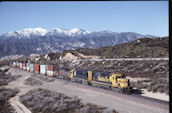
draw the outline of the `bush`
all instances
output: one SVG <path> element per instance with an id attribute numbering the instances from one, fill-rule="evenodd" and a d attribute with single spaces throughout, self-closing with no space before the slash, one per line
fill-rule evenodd
<path id="1" fill-rule="evenodd" d="M 30 77 L 26 79 L 25 82 L 26 85 L 42 85 L 44 83 L 42 81 L 35 79 L 31 77 Z"/>
<path id="2" fill-rule="evenodd" d="M 10 74 L 6 74 L 6 72 L 10 69 L 1 70 L 0 68 L 0 86 L 3 85 L 7 85 L 8 83 L 9 82 L 15 80 L 20 77 L 21 77 L 21 75 L 13 76 Z"/>
<path id="3" fill-rule="evenodd" d="M 8 101 L 10 98 L 15 96 L 17 92 L 18 94 L 19 90 L 17 89 L 12 89 L 0 88 L 0 113 L 14 113 L 14 109 L 12 107 L 9 103 Z"/>
<path id="4" fill-rule="evenodd" d="M 105 108 L 99 107 L 95 105 L 89 104 L 83 105 L 85 104 L 81 103 L 80 99 L 76 98 L 71 98 L 64 95 L 60 93 L 54 92 L 49 90 L 39 89 L 35 89 L 28 92 L 24 95 L 20 96 L 20 101 L 26 106 L 31 109 L 32 112 L 35 113 L 41 112 L 42 113 L 104 113 L 102 112 L 107 113 L 107 109 Z M 117 113 L 116 111 L 112 111 L 108 113 L 116 113 Z M 106 109 L 106 112 L 105 111 Z"/>
<path id="5" fill-rule="evenodd" d="M 148 80 L 138 81 L 132 85 L 134 86 L 134 87 L 138 89 L 144 89 L 142 88 L 149 90 L 147 91 L 158 92 L 165 93 L 169 91 L 169 83 L 168 79 L 160 78 L 155 78 L 157 79 Z"/>

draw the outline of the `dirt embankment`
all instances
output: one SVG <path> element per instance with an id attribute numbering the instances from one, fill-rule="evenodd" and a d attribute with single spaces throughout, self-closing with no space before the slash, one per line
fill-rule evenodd
<path id="1" fill-rule="evenodd" d="M 91 55 L 85 55 L 75 51 L 76 52 L 72 51 L 68 51 L 70 52 L 63 53 L 64 55 L 65 56 L 62 55 L 60 58 L 60 60 L 69 60 L 82 59 L 96 58 L 99 58 L 99 56 Z M 74 53 L 75 53 L 75 54 L 74 55 Z"/>

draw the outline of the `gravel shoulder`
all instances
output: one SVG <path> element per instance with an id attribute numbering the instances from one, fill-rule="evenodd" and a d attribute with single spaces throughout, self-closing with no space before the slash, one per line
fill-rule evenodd
<path id="1" fill-rule="evenodd" d="M 143 96 L 157 99 L 169 102 L 169 95 L 168 95 L 164 93 L 156 92 L 157 93 L 149 92 L 145 89 L 143 89 L 143 94 L 140 94 Z"/>

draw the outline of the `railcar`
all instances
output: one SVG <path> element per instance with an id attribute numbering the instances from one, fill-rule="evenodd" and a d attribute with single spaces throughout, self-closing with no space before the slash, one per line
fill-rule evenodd
<path id="1" fill-rule="evenodd" d="M 47 70 L 48 66 L 44 64 L 41 64 L 40 67 L 40 74 L 46 75 L 47 74 Z"/>
<path id="2" fill-rule="evenodd" d="M 30 63 L 30 72 L 35 72 L 35 64 Z"/>
<path id="3" fill-rule="evenodd" d="M 23 67 L 23 65 L 20 61 L 20 69 L 24 68 Z"/>
<path id="4" fill-rule="evenodd" d="M 23 64 L 23 69 L 26 70 L 26 67 L 27 63 L 25 61 Z"/>
<path id="5" fill-rule="evenodd" d="M 40 64 L 34 64 L 35 69 L 35 73 L 40 73 Z"/>

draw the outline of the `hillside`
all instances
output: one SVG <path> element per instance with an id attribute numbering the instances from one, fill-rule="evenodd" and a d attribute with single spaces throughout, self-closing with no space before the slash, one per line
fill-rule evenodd
<path id="1" fill-rule="evenodd" d="M 143 38 L 130 42 L 113 46 L 104 47 L 96 49 L 82 48 L 74 50 L 66 50 L 62 52 L 50 53 L 44 54 L 40 56 L 33 58 L 31 58 L 31 61 L 34 61 L 42 63 L 55 64 L 61 62 L 61 60 L 79 59 L 96 58 L 122 58 L 129 57 L 127 58 L 144 57 L 168 57 L 169 46 L 168 43 L 169 38 L 168 37 L 164 37 L 162 38 L 153 38 L 155 39 L 149 38 Z"/>
<path id="2" fill-rule="evenodd" d="M 165 37 L 161 38 L 153 38 L 155 39 L 149 38 L 143 38 L 130 42 L 122 44 L 120 44 L 113 46 L 103 47 L 96 49 L 83 48 L 77 49 L 75 51 L 71 51 L 74 53 L 78 52 L 85 55 L 91 55 L 100 56 L 102 58 L 112 58 L 129 57 L 168 57 L 169 45 L 168 43 L 169 39 L 168 37 Z"/>

